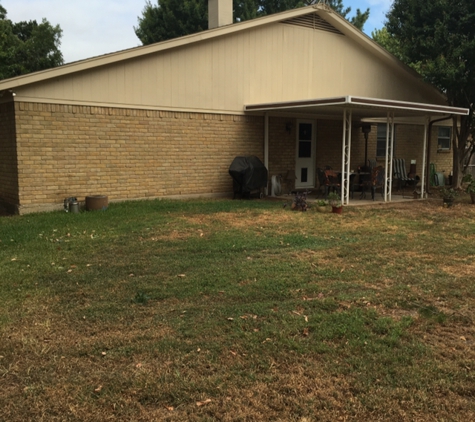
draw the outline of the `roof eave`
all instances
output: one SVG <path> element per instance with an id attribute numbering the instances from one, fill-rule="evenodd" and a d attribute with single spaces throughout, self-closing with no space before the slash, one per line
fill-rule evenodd
<path id="1" fill-rule="evenodd" d="M 245 106 L 244 111 L 249 112 L 292 111 L 323 107 L 346 107 L 350 108 L 371 107 L 376 109 L 391 110 L 393 111 L 400 110 L 423 114 L 434 114 L 469 115 L 469 109 L 442 105 L 422 103 L 408 102 L 375 98 L 358 97 L 348 96 L 342 96 L 338 97 L 292 101 L 258 104 L 250 104 Z"/>

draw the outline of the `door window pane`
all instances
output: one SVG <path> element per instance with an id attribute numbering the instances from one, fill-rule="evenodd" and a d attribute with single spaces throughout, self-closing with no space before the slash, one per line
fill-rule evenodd
<path id="1" fill-rule="evenodd" d="M 308 123 L 300 123 L 299 126 L 299 140 L 306 141 L 311 141 L 312 139 L 312 124 Z"/>
<path id="2" fill-rule="evenodd" d="M 298 157 L 301 158 L 310 158 L 311 156 L 311 148 L 312 144 L 311 142 L 301 141 L 299 143 L 299 148 Z"/>
<path id="3" fill-rule="evenodd" d="M 300 182 L 302 183 L 306 183 L 308 180 L 308 169 L 306 168 L 301 168 L 301 178 Z"/>

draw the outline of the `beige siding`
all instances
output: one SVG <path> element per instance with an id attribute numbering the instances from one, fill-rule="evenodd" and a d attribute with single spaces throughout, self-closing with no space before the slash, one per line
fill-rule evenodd
<path id="1" fill-rule="evenodd" d="M 197 110 L 236 113 L 241 113 L 245 104 L 320 98 L 349 95 L 419 102 L 441 103 L 441 97 L 430 87 L 422 83 L 399 65 L 391 65 L 381 57 L 347 36 L 280 23 L 275 23 L 207 40 L 72 74 L 17 89 L 18 99 L 36 97 L 38 101 L 91 103 L 169 109 Z"/>

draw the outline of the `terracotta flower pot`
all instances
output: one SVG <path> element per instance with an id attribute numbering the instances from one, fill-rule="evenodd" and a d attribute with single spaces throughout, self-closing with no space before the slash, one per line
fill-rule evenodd
<path id="1" fill-rule="evenodd" d="M 332 206 L 332 213 L 341 214 L 343 209 L 343 206 L 335 207 L 337 206 Z"/>
<path id="2" fill-rule="evenodd" d="M 85 200 L 86 204 L 86 209 L 87 211 L 98 210 L 106 210 L 108 207 L 108 196 L 102 195 L 95 195 L 93 196 L 86 196 Z"/>

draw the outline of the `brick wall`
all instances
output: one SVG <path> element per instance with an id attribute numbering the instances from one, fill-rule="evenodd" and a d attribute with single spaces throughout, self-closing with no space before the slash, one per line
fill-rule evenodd
<path id="1" fill-rule="evenodd" d="M 82 201 L 86 195 L 108 195 L 111 201 L 154 197 L 223 194 L 232 192 L 232 181 L 227 172 L 233 157 L 240 155 L 256 155 L 263 160 L 264 121 L 262 117 L 156 111 L 83 106 L 56 105 L 18 102 L 0 105 L 0 127 L 2 135 L 0 145 L 0 200 L 18 206 L 20 213 L 59 208 L 66 197 L 75 196 Z M 272 116 L 269 120 L 269 175 L 278 174 L 284 176 L 295 167 L 297 119 Z M 316 120 L 316 167 L 330 166 L 336 169 L 341 169 L 342 122 L 337 120 Z M 408 168 L 411 159 L 416 159 L 418 175 L 422 172 L 422 147 L 423 127 L 397 125 L 395 157 L 405 158 Z M 436 162 L 438 171 L 451 172 L 452 154 L 437 152 L 437 127 L 432 132 L 431 162 Z M 352 130 L 351 168 L 355 168 L 364 163 L 364 138 L 360 130 Z M 368 158 L 373 159 L 376 151 L 376 130 L 374 126 L 368 140 Z M 15 121 L 17 144 L 15 148 Z"/>
<path id="2" fill-rule="evenodd" d="M 269 137 L 270 141 L 269 164 L 270 175 L 277 174 L 285 176 L 288 170 L 294 169 L 295 165 L 297 119 L 287 118 L 270 117 L 269 122 Z M 341 170 L 341 162 L 343 127 L 342 121 L 316 119 L 316 167 L 324 168 L 329 166 L 337 170 Z M 407 172 L 409 172 L 411 160 L 416 160 L 417 175 L 422 176 L 424 126 L 411 125 L 396 125 L 396 137 L 394 157 L 406 159 Z M 437 150 L 437 144 L 438 128 L 434 127 L 431 133 L 431 147 L 430 162 L 436 164 L 437 171 L 448 175 L 452 168 L 452 152 L 442 152 Z M 357 166 L 365 166 L 365 143 L 364 136 L 360 128 L 352 128 L 351 153 L 351 168 L 356 170 Z M 377 132 L 374 124 L 368 138 L 368 159 L 372 160 L 376 159 L 376 146 Z M 291 132 L 286 131 L 287 122 L 291 124 Z M 379 163 L 383 164 L 383 159 L 379 159 Z M 314 186 L 318 186 L 317 180 Z"/>
<path id="3" fill-rule="evenodd" d="M 252 117 L 123 109 L 113 108 L 25 103 L 17 103 L 17 140 L 21 212 L 58 207 L 66 197 L 75 196 L 82 201 L 86 195 L 108 195 L 109 200 L 119 200 L 183 195 L 232 193 L 232 180 L 228 173 L 229 164 L 236 155 L 256 155 L 263 159 L 263 117 Z"/>
<path id="4" fill-rule="evenodd" d="M 318 167 L 323 169 L 328 166 L 336 170 L 340 170 L 342 166 L 342 147 L 343 125 L 342 121 L 334 120 L 317 120 L 316 153 L 316 163 Z M 356 153 L 352 147 L 352 153 Z M 355 161 L 353 157 L 351 161 Z"/>
<path id="5" fill-rule="evenodd" d="M 295 167 L 296 145 L 296 120 L 292 118 L 288 119 L 281 117 L 269 117 L 269 124 L 269 179 L 274 175 L 281 175 L 283 192 L 286 193 L 294 188 L 294 180 L 286 179 L 287 173 L 294 171 Z"/>
<path id="6" fill-rule="evenodd" d="M 437 172 L 442 172 L 447 179 L 453 169 L 453 145 L 450 146 L 452 147 L 449 151 L 445 150 L 439 151 L 438 148 L 438 127 L 434 127 L 431 132 L 431 142 L 430 159 L 430 163 L 435 163 Z"/>
<path id="7" fill-rule="evenodd" d="M 423 153 L 423 147 L 424 127 L 420 125 L 396 125 L 395 136 L 395 143 L 394 158 L 405 158 L 407 170 L 408 172 L 411 160 L 416 160 L 416 169 L 418 175 L 422 175 Z M 430 156 L 429 163 L 434 163 L 438 172 L 442 172 L 447 175 L 452 171 L 452 150 L 448 151 L 438 151 L 438 128 L 433 126 L 430 136 Z M 368 159 L 375 159 L 376 147 L 376 127 L 373 125 L 368 141 Z M 363 142 L 363 134 L 358 134 L 360 140 L 357 142 Z M 379 162 L 383 163 L 382 158 Z M 364 158 L 360 161 L 363 162 Z"/>
<path id="8" fill-rule="evenodd" d="M 0 104 L 0 203 L 6 206 L 11 206 L 18 203 L 19 199 L 18 192 L 17 154 L 15 143 L 15 114 L 13 102 Z"/>

